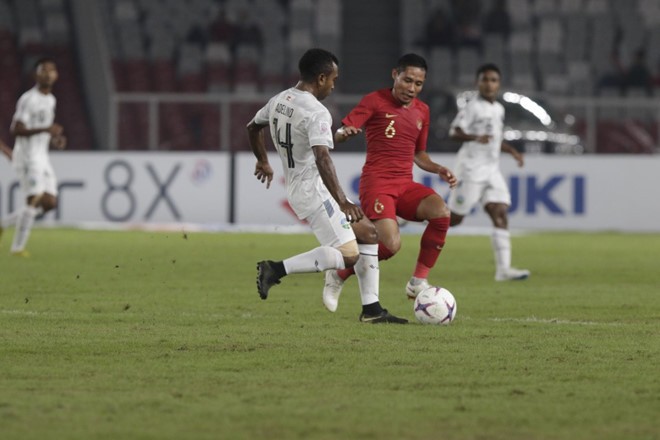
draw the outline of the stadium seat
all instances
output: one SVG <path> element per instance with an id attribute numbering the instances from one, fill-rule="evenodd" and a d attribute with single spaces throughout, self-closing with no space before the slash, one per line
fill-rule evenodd
<path id="1" fill-rule="evenodd" d="M 466 48 L 460 47 L 457 53 L 457 58 L 456 62 L 458 67 L 457 80 L 458 85 L 464 87 L 472 87 L 474 84 L 476 71 L 479 66 L 481 57 L 476 49 L 472 48 Z"/>
<path id="2" fill-rule="evenodd" d="M 449 87 L 454 83 L 454 79 L 453 66 L 454 66 L 453 55 L 450 49 L 445 47 L 435 47 L 431 49 L 430 60 L 430 70 L 435 73 L 430 77 L 430 84 L 432 89 L 437 90 L 441 90 Z"/>

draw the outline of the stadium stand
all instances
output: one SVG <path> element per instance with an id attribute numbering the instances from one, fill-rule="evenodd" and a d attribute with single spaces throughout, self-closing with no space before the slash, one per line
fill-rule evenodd
<path id="1" fill-rule="evenodd" d="M 9 129 L 10 121 L 15 109 L 16 101 L 23 92 L 34 85 L 32 72 L 34 61 L 43 56 L 49 56 L 57 61 L 60 77 L 53 92 L 58 98 L 56 120 L 64 126 L 68 141 L 68 150 L 85 150 L 93 148 L 92 132 L 86 109 L 73 39 L 69 9 L 66 0 L 0 0 L 0 66 L 2 78 L 2 87 L 0 87 L 0 112 L 3 116 L 0 126 L 0 138 L 10 140 Z"/>
<path id="2" fill-rule="evenodd" d="M 504 87 L 530 95 L 580 97 L 600 96 L 604 99 L 626 97 L 639 101 L 660 91 L 659 75 L 655 71 L 660 69 L 660 0 L 506 0 L 461 2 L 452 0 L 401 0 L 401 45 L 405 51 L 418 51 L 428 57 L 433 74 L 428 86 L 437 91 L 466 88 L 473 84 L 474 60 L 495 62 L 502 68 Z M 658 139 L 657 115 L 646 107 L 633 105 L 625 109 L 607 104 L 598 109 L 598 152 L 651 152 Z M 469 3 L 481 20 L 481 28 L 472 29 L 473 35 L 469 45 L 462 44 L 459 9 Z M 428 41 L 428 27 L 439 10 L 453 25 L 454 37 L 435 43 Z M 583 121 L 577 121 L 578 134 L 585 135 Z M 638 148 L 623 148 L 628 144 L 635 144 Z M 497 17 L 497 23 L 488 23 L 492 17 Z"/>
<path id="3" fill-rule="evenodd" d="M 109 38 L 116 89 L 121 92 L 151 92 L 192 93 L 209 92 L 247 94 L 280 90 L 297 77 L 297 65 L 290 60 L 297 60 L 300 54 L 309 47 L 320 44 L 337 52 L 340 48 L 341 11 L 339 3 L 333 0 L 228 0 L 224 1 L 210 0 L 104 0 L 102 6 L 106 33 Z M 217 123 L 220 117 L 220 108 L 211 104 L 180 105 L 176 104 L 162 104 L 158 149 L 218 149 Z M 124 148 L 145 148 L 146 142 L 144 138 L 148 123 L 146 105 L 122 103 L 118 143 Z M 231 109 L 231 139 L 243 138 L 245 121 L 259 106 L 242 104 Z"/>
<path id="4" fill-rule="evenodd" d="M 505 1 L 467 2 L 478 5 L 477 10 L 483 26 L 476 31 L 479 41 L 478 59 L 492 61 L 502 66 L 509 84 L 525 92 L 547 92 L 581 96 L 598 92 L 595 82 L 590 91 L 585 80 L 590 77 L 599 78 L 609 70 L 612 52 L 617 52 L 624 67 L 630 66 L 633 54 L 640 48 L 653 55 L 650 62 L 654 67 L 660 60 L 660 2 L 656 0 L 631 0 L 626 2 L 606 0 L 509 0 Z M 465 58 L 469 56 L 459 38 L 455 38 L 449 52 L 446 45 L 420 45 L 425 27 L 423 17 L 433 17 L 435 11 L 441 10 L 455 25 L 459 7 L 465 3 L 448 0 L 414 0 L 415 8 L 411 8 L 411 2 L 403 0 L 402 5 L 401 42 L 404 49 L 424 52 L 438 70 L 450 78 L 433 81 L 433 87 L 442 87 L 447 83 L 462 85 L 472 66 Z M 490 25 L 486 21 L 497 4 L 503 4 L 511 26 L 511 35 Z M 458 68 L 453 71 L 441 66 L 454 63 Z M 405 13 L 405 9 L 415 9 L 415 13 Z M 502 21 L 502 14 L 497 14 L 498 19 Z M 440 53 L 436 50 L 439 46 L 443 49 Z M 460 30 L 455 27 L 454 32 L 458 34 Z"/>
<path id="5" fill-rule="evenodd" d="M 216 150 L 220 148 L 246 149 L 244 122 L 259 106 L 248 98 L 274 92 L 292 84 L 297 77 L 296 60 L 307 47 L 321 46 L 336 52 L 353 75 L 361 73 L 352 66 L 363 62 L 351 41 L 342 41 L 342 35 L 359 35 L 342 28 L 354 19 L 343 12 L 344 0 L 93 0 L 102 18 L 116 93 L 158 93 L 156 146 L 150 133 L 150 110 L 154 108 L 146 96 L 139 102 L 121 102 L 118 113 L 117 146 L 122 149 L 147 149 Z M 397 52 L 415 51 L 426 55 L 432 70 L 427 86 L 427 93 L 444 92 L 472 86 L 476 65 L 487 60 L 500 65 L 506 87 L 530 95 L 643 99 L 660 91 L 660 0 L 399 0 L 399 26 L 382 35 L 392 35 L 391 47 L 398 46 Z M 80 0 L 0 0 L 0 64 L 3 69 L 3 86 L 0 90 L 0 112 L 11 115 L 19 94 L 32 84 L 27 72 L 36 55 L 49 54 L 58 60 L 62 74 L 55 91 L 59 99 L 58 118 L 66 127 L 72 149 L 94 148 L 76 51 L 73 42 L 74 22 L 70 9 Z M 653 139 L 657 139 L 656 116 L 643 107 L 624 109 L 605 104 L 595 110 L 601 126 L 613 126 L 622 117 L 647 130 Z M 210 93 L 211 98 L 184 103 L 162 97 Z M 227 107 L 212 100 L 212 96 L 239 97 L 244 101 Z M 371 64 L 383 56 L 372 42 L 361 48 L 373 57 Z M 640 49 L 643 56 L 633 83 L 629 74 Z M 218 131 L 219 121 L 230 121 L 229 136 Z M 0 136 L 8 138 L 8 122 L 0 125 Z M 589 112 L 576 109 L 578 119 Z M 648 83 L 639 83 L 647 75 Z M 359 89 L 365 87 L 361 77 Z"/>

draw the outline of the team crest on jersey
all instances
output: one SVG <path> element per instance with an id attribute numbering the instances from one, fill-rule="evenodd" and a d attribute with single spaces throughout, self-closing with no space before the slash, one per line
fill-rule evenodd
<path id="1" fill-rule="evenodd" d="M 329 132 L 330 130 L 329 124 L 327 122 L 323 121 L 319 123 L 320 132 L 323 134 L 325 134 Z"/>
<path id="2" fill-rule="evenodd" d="M 374 203 L 374 210 L 377 214 L 381 214 L 383 212 L 385 207 L 384 206 L 377 198 Z"/>
<path id="3" fill-rule="evenodd" d="M 423 121 L 420 119 L 418 119 L 416 123 L 417 125 L 418 130 L 422 130 L 423 125 Z"/>

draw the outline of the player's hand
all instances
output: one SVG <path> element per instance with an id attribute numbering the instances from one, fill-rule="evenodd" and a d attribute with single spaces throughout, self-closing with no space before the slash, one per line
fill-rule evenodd
<path id="1" fill-rule="evenodd" d="M 340 205 L 340 209 L 345 215 L 347 219 L 350 223 L 355 223 L 360 221 L 365 216 L 364 213 L 360 207 L 348 201 Z"/>
<path id="2" fill-rule="evenodd" d="M 343 142 L 350 138 L 359 134 L 362 132 L 362 128 L 357 128 L 353 126 L 343 126 L 336 131 L 334 138 L 335 142 Z"/>
<path id="3" fill-rule="evenodd" d="M 62 125 L 55 123 L 54 123 L 48 128 L 47 132 L 53 136 L 58 136 L 62 134 L 63 133 L 63 129 Z"/>
<path id="4" fill-rule="evenodd" d="M 266 183 L 267 190 L 269 188 L 273 178 L 274 173 L 272 167 L 266 162 L 258 162 L 256 163 L 254 175 L 263 183 Z"/>
<path id="5" fill-rule="evenodd" d="M 518 167 L 523 167 L 524 165 L 524 156 L 520 153 L 516 151 L 513 153 L 512 154 L 514 158 L 517 163 Z"/>
<path id="6" fill-rule="evenodd" d="M 477 142 L 482 144 L 486 144 L 489 143 L 492 137 L 491 135 L 478 135 L 475 140 Z"/>
<path id="7" fill-rule="evenodd" d="M 64 150 L 67 144 L 67 138 L 63 135 L 59 135 L 51 137 L 51 142 L 50 142 L 52 147 L 58 150 Z"/>
<path id="8" fill-rule="evenodd" d="M 13 154 L 13 150 L 6 145 L 1 139 L 0 142 L 0 150 L 11 162 Z"/>
<path id="9" fill-rule="evenodd" d="M 449 184 L 450 188 L 454 188 L 457 184 L 458 180 L 454 174 L 447 168 L 441 166 L 438 172 L 438 174 L 442 180 L 443 180 Z"/>

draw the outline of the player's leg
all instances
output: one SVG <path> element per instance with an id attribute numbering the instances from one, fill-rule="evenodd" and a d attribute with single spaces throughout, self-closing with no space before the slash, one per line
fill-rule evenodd
<path id="1" fill-rule="evenodd" d="M 367 218 L 371 220 L 376 226 L 379 241 L 378 246 L 378 256 L 379 260 L 386 260 L 390 258 L 400 250 L 400 239 L 396 211 L 396 199 L 391 193 L 383 192 L 379 189 L 375 191 L 361 191 L 360 196 L 361 204 Z M 355 273 L 354 268 L 348 268 L 338 271 L 335 278 L 342 282 Z"/>
<path id="2" fill-rule="evenodd" d="M 357 239 L 360 257 L 353 267 L 357 276 L 361 298 L 362 310 L 360 316 L 360 322 L 377 323 L 394 323 L 405 324 L 407 320 L 392 315 L 379 303 L 379 292 L 378 235 L 374 224 L 365 218 L 359 222 L 351 224 Z M 337 276 L 337 270 L 327 270 L 325 278 L 325 286 L 323 292 L 323 302 L 327 309 L 333 312 L 337 309 L 339 296 L 343 286 L 343 280 Z"/>
<path id="3" fill-rule="evenodd" d="M 496 268 L 495 278 L 497 281 L 520 280 L 528 278 L 530 274 L 529 270 L 522 269 L 518 269 L 511 267 L 511 242 L 510 233 L 508 229 L 508 209 L 510 205 L 510 194 L 503 177 L 500 172 L 490 179 L 488 187 L 484 193 L 483 199 L 485 211 L 490 217 L 494 227 L 491 236 L 491 243 L 493 251 Z"/>
<path id="4" fill-rule="evenodd" d="M 20 206 L 6 216 L 0 220 L 0 238 L 4 229 L 14 226 L 17 224 L 19 218 L 22 214 L 25 209 L 25 206 Z M 25 167 L 20 167 L 16 169 L 16 170 L 21 189 L 25 194 L 29 194 L 30 186 L 30 175 L 28 169 Z"/>
<path id="5" fill-rule="evenodd" d="M 371 224 L 366 237 L 358 227 L 355 233 L 358 237 L 360 252 L 360 257 L 354 268 L 357 276 L 361 294 L 362 304 L 362 312 L 360 315 L 360 321 L 367 323 L 391 323 L 404 324 L 408 322 L 406 319 L 400 318 L 390 314 L 387 309 L 384 309 L 379 302 L 379 260 L 384 259 L 379 249 L 384 246 L 378 239 L 380 233 L 375 233 L 378 229 L 378 225 Z M 382 227 L 384 221 L 389 219 L 376 220 Z"/>
<path id="6" fill-rule="evenodd" d="M 332 209 L 328 210 L 325 205 L 320 206 L 315 212 L 306 219 L 315 235 L 321 245 L 309 251 L 278 261 L 267 260 L 257 263 L 257 286 L 260 297 L 266 300 L 270 288 L 274 285 L 280 283 L 280 279 L 289 274 L 319 272 L 331 269 L 342 269 L 348 266 L 352 266 L 358 261 L 359 253 L 355 235 L 344 215 L 335 201 L 331 199 L 330 205 Z"/>
<path id="7" fill-rule="evenodd" d="M 415 298 L 419 292 L 428 287 L 428 274 L 435 264 L 444 246 L 450 219 L 450 212 L 443 199 L 431 189 L 415 182 L 409 186 L 399 199 L 397 206 L 397 213 L 405 219 L 417 221 L 428 221 L 420 242 L 420 249 L 416 265 L 412 276 L 406 286 L 406 295 L 410 298 Z"/>
<path id="8" fill-rule="evenodd" d="M 16 227 L 11 248 L 11 254 L 16 256 L 27 257 L 30 255 L 25 248 L 30 235 L 33 224 L 35 219 L 38 214 L 38 210 L 36 206 L 40 198 L 40 195 L 33 195 L 28 197 L 25 205 L 18 214 L 16 221 Z"/>
<path id="9" fill-rule="evenodd" d="M 336 270 L 330 269 L 325 272 L 325 281 L 322 296 L 324 304 L 329 311 L 333 312 L 337 310 L 339 297 L 342 291 L 345 279 L 356 272 L 356 265 L 342 269 Z M 377 245 L 378 237 L 377 232 L 372 222 L 365 218 L 359 222 L 350 224 L 356 237 L 361 258 L 363 254 L 366 255 L 377 254 Z M 360 293 L 364 292 L 361 288 Z M 340 275 L 341 272 L 344 278 Z"/>
<path id="10" fill-rule="evenodd" d="M 39 215 L 44 214 L 56 208 L 58 204 L 58 199 L 55 195 L 45 192 L 41 198 L 37 207 L 39 210 Z"/>
<path id="11" fill-rule="evenodd" d="M 57 183 L 51 166 L 47 163 L 30 164 L 25 173 L 20 176 L 21 187 L 23 192 L 27 194 L 27 202 L 19 214 L 16 219 L 16 228 L 12 244 L 11 251 L 13 255 L 26 257 L 30 254 L 25 250 L 35 219 L 40 213 L 42 209 L 41 204 L 45 194 L 49 194 L 49 197 L 56 197 L 57 193 Z"/>

